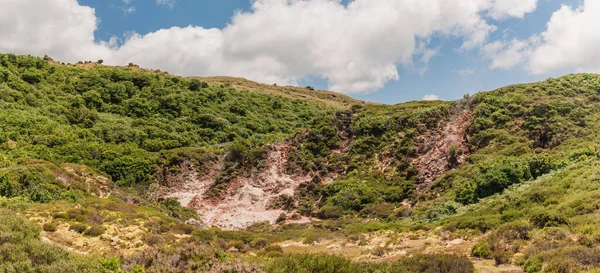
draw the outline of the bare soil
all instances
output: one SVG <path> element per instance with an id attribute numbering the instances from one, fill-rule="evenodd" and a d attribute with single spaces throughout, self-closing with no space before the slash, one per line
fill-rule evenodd
<path id="1" fill-rule="evenodd" d="M 215 182 L 216 175 L 220 169 L 216 165 L 208 175 L 199 176 L 191 167 L 187 171 L 186 178 L 181 186 L 168 189 L 165 196 L 178 198 L 183 205 L 197 210 L 202 221 L 209 226 L 214 225 L 223 229 L 236 230 L 243 229 L 257 222 L 267 221 L 273 224 L 281 214 L 289 214 L 283 209 L 270 209 L 269 205 L 281 195 L 293 195 L 295 190 L 300 184 L 310 181 L 312 177 L 308 174 L 292 174 L 286 173 L 289 146 L 284 143 L 271 145 L 264 168 L 257 174 L 252 177 L 238 176 L 229 182 L 229 186 L 219 198 L 207 198 L 205 194 Z"/>
<path id="2" fill-rule="evenodd" d="M 468 143 L 468 135 L 467 131 L 473 120 L 472 112 L 465 110 L 461 110 L 454 114 L 441 130 L 431 130 L 417 139 L 417 154 L 412 161 L 412 165 L 417 169 L 419 180 L 426 185 L 430 184 L 447 171 L 460 166 L 465 160 L 469 154 Z M 458 152 L 454 163 L 450 162 L 448 154 L 449 150 L 452 146 L 456 147 Z"/>

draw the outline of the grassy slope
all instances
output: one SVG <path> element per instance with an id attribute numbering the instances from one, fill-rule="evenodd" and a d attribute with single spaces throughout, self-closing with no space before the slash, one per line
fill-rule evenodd
<path id="1" fill-rule="evenodd" d="M 594 229 L 600 189 L 597 180 L 600 76 L 587 74 L 571 75 L 538 83 L 510 86 L 455 102 L 414 102 L 391 106 L 363 104 L 341 95 L 298 88 L 268 86 L 233 78 L 206 78 L 199 81 L 133 68 L 111 68 L 89 64 L 84 67 L 65 66 L 30 57 L 0 55 L 0 162 L 1 168 L 0 193 L 3 206 L 41 219 L 38 225 L 50 218 L 60 231 L 76 224 L 105 228 L 134 226 L 144 232 L 138 237 L 144 245 L 168 245 L 177 253 L 189 253 L 180 265 L 181 269 L 192 266 L 197 257 L 217 257 L 218 264 L 225 262 L 219 249 L 259 250 L 267 244 L 286 239 L 327 235 L 344 236 L 378 230 L 432 230 L 440 226 L 447 232 L 463 234 L 466 229 L 486 233 L 472 254 L 495 259 L 497 263 L 514 263 L 531 272 L 542 269 L 591 268 L 598 266 L 595 250 L 600 238 Z M 290 164 L 308 172 L 320 173 L 337 172 L 342 176 L 330 185 L 307 185 L 296 191 L 297 213 L 326 219 L 318 225 L 288 225 L 281 227 L 254 227 L 247 232 L 201 231 L 181 223 L 192 213 L 169 202 L 148 203 L 134 194 L 120 192 L 107 200 L 94 197 L 84 176 L 73 175 L 75 183 L 71 186 L 53 178 L 68 172 L 63 162 L 88 165 L 94 175 L 105 174 L 126 190 L 135 188 L 137 193 L 147 194 L 146 188 L 156 175 L 157 165 L 166 162 L 175 169 L 186 158 L 201 159 L 205 153 L 238 154 L 235 166 L 260 162 L 262 144 L 285 138 L 294 144 L 290 156 Z M 420 182 L 409 162 L 417 155 L 418 137 L 439 129 L 459 111 L 472 111 L 474 119 L 469 129 L 468 161 L 417 192 L 414 186 Z M 160 250 L 151 248 L 147 252 L 122 260 L 124 268 L 132 269 L 136 261 L 159 256 L 167 260 Z M 208 243 L 215 253 L 190 253 L 185 246 Z M 333 112 L 346 109 L 353 118 L 348 127 Z M 148 270 L 161 270 L 159 258 Z M 139 204 L 132 212 L 122 206 L 133 203 Z M 114 266 L 117 261 L 103 260 L 104 267 Z M 218 144 L 234 142 L 232 151 Z M 263 255 L 280 255 L 275 247 Z M 306 134 L 294 134 L 306 128 L 313 128 Z M 17 256 L 30 250 L 16 250 Z M 0 245 L 7 251 L 7 240 Z M 176 232 L 185 235 L 174 239 Z M 15 258 L 14 264 L 25 262 Z"/>

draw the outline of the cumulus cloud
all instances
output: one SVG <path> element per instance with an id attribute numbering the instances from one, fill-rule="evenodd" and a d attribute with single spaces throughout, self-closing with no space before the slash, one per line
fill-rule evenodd
<path id="1" fill-rule="evenodd" d="M 594 0 L 585 0 L 582 5 L 576 8 L 564 5 L 552 15 L 544 32 L 523 40 L 515 39 L 508 41 L 496 41 L 486 44 L 482 49 L 482 55 L 491 61 L 490 68 L 508 69 L 524 63 L 526 70 L 533 74 L 541 74 L 555 72 L 600 72 L 600 52 L 597 48 L 600 42 L 600 1 Z"/>
<path id="2" fill-rule="evenodd" d="M 422 100 L 427 101 L 432 101 L 439 100 L 439 97 L 437 95 L 431 94 L 426 94 L 422 99 Z"/>
<path id="3" fill-rule="evenodd" d="M 346 93 L 365 92 L 379 89 L 389 81 L 399 79 L 398 66 L 413 66 L 415 61 L 424 65 L 439 52 L 435 49 L 428 49 L 425 42 L 435 35 L 450 36 L 462 39 L 462 49 L 466 50 L 480 47 L 496 28 L 486 18 L 520 17 L 534 9 L 536 1 L 486 0 L 356 0 L 345 5 L 339 0 L 257 0 L 253 2 L 251 11 L 234 13 L 230 23 L 224 29 L 207 29 L 197 26 L 163 29 L 143 35 L 132 34 L 117 48 L 116 38 L 106 42 L 94 42 L 94 34 L 98 21 L 92 8 L 79 5 L 76 0 L 5 0 L 0 11 L 0 51 L 39 55 L 47 54 L 57 59 L 69 61 L 104 59 L 107 64 L 123 65 L 131 62 L 181 75 L 225 75 L 240 76 L 267 83 L 294 84 L 305 77 L 316 76 L 327 79 L 330 89 Z M 173 0 L 157 0 L 157 4 L 173 5 Z"/>
<path id="4" fill-rule="evenodd" d="M 530 53 L 531 45 L 537 41 L 537 37 L 535 36 L 527 40 L 514 39 L 510 41 L 496 41 L 485 45 L 482 50 L 484 57 L 491 60 L 490 68 L 509 69 L 526 61 Z"/>
<path id="5" fill-rule="evenodd" d="M 509 17 L 523 18 L 526 13 L 530 13 L 536 10 L 537 6 L 537 0 L 494 0 L 489 11 L 490 16 L 495 19 L 503 19 Z"/>
<path id="6" fill-rule="evenodd" d="M 550 72 L 579 71 L 585 71 L 596 72 L 600 71 L 600 50 L 597 49 L 600 44 L 600 1 L 594 0 L 585 0 L 583 4 L 577 8 L 563 6 L 553 14 L 547 25 L 546 31 L 541 34 L 541 41 L 534 44 L 530 57 L 528 65 L 528 70 L 533 73 L 538 74 Z"/>
<path id="7" fill-rule="evenodd" d="M 19 54 L 28 54 L 42 56 L 49 54 L 60 60 L 71 61 L 94 59 L 110 55 L 111 49 L 104 43 L 94 43 L 94 35 L 98 22 L 93 8 L 79 5 L 76 0 L 55 0 L 51 1 L 29 0 L 4 0 L 0 6 L 0 52 L 9 52 Z"/>

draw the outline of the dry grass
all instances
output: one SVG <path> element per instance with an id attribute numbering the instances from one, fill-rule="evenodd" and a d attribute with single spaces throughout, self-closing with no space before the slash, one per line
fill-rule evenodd
<path id="1" fill-rule="evenodd" d="M 290 86 L 277 86 L 255 82 L 242 78 L 234 77 L 216 76 L 214 77 L 192 77 L 211 84 L 229 86 L 240 91 L 247 91 L 280 96 L 289 98 L 306 100 L 314 102 L 320 102 L 332 107 L 342 109 L 346 109 L 356 104 L 364 105 L 368 103 L 363 101 L 354 99 L 348 96 L 334 92 L 322 90 L 310 90 L 306 88 Z"/>

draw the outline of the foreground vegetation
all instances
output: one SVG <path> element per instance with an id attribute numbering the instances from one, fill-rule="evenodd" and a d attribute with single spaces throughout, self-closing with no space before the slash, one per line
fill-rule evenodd
<path id="1" fill-rule="evenodd" d="M 475 268 L 466 254 L 475 259 L 493 259 L 496 265 L 513 264 L 528 272 L 564 272 L 600 269 L 600 235 L 597 231 L 600 202 L 600 149 L 600 76 L 589 74 L 570 75 L 537 83 L 510 86 L 485 93 L 479 93 L 454 102 L 410 102 L 392 106 L 363 104 L 341 95 L 323 93 L 302 99 L 315 91 L 253 87 L 251 91 L 236 90 L 226 83 L 210 83 L 135 67 L 106 67 L 96 64 L 63 65 L 47 59 L 3 54 L 0 61 L 0 272 L 184 272 L 197 271 L 238 272 L 472 272 Z M 259 222 L 244 231 L 228 231 L 203 226 L 194 210 L 179 206 L 179 201 L 158 195 L 157 186 L 169 186 L 168 177 L 179 174 L 188 162 L 200 173 L 207 174 L 211 163 L 222 162 L 224 166 L 208 193 L 210 198 L 220 198 L 237 176 L 251 177 L 265 166 L 270 143 L 285 142 L 289 147 L 287 172 L 312 175 L 313 179 L 297 188 L 293 196 L 284 196 L 272 206 L 283 209 L 295 217 L 309 217 L 320 221 L 301 224 L 285 224 L 285 215 L 278 226 Z M 368 263 L 334 255 L 288 253 L 279 245 L 286 240 L 299 240 L 308 245 L 335 237 L 360 244 L 367 240 L 360 236 L 383 231 L 476 240 L 468 253 L 392 256 L 384 246 L 370 250 L 371 257 L 388 257 L 393 263 Z M 445 151 L 443 171 L 430 183 L 424 180 L 416 159 L 428 154 L 436 135 L 447 133 L 445 127 L 467 112 L 465 140 Z M 66 243 L 73 239 L 82 240 L 81 245 Z M 330 183 L 322 182 L 333 174 L 336 178 Z"/>

